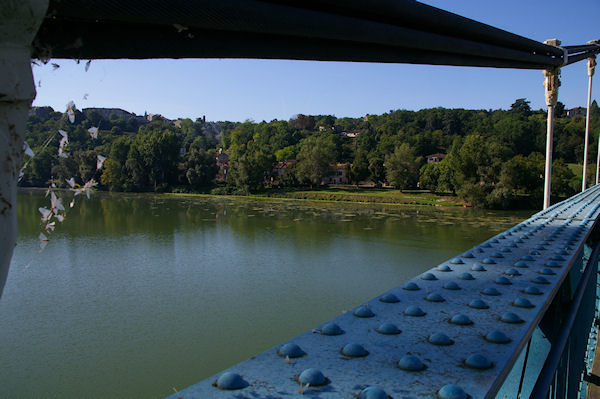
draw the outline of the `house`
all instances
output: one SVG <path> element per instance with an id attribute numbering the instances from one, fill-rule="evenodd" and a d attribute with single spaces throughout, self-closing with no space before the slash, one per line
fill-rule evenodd
<path id="1" fill-rule="evenodd" d="M 431 154 L 426 156 L 427 162 L 428 163 L 440 163 L 446 156 L 446 154 L 440 153 L 434 153 L 436 154 Z"/>
<path id="2" fill-rule="evenodd" d="M 352 130 L 354 131 L 342 131 L 340 134 L 340 136 L 351 138 L 356 138 L 360 133 L 360 131 Z"/>
<path id="3" fill-rule="evenodd" d="M 348 184 L 348 177 L 345 171 L 352 165 L 349 163 L 343 163 L 341 164 L 332 165 L 333 172 L 331 175 L 324 177 L 321 183 L 322 185 L 335 184 Z"/>
<path id="4" fill-rule="evenodd" d="M 293 160 L 285 160 L 277 163 L 274 168 L 271 178 L 271 182 L 275 182 L 275 183 L 279 182 L 291 165 L 292 165 L 297 161 Z"/>
<path id="5" fill-rule="evenodd" d="M 567 112 L 567 116 L 570 117 L 581 116 L 585 117 L 587 112 L 587 108 L 581 107 L 574 107 L 576 108 L 569 109 Z"/>

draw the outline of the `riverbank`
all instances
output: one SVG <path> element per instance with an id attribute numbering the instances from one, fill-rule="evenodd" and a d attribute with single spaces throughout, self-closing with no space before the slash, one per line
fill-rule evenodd
<path id="1" fill-rule="evenodd" d="M 419 205 L 449 207 L 461 207 L 466 206 L 465 202 L 455 196 L 435 194 L 425 190 L 411 190 L 403 191 L 391 189 L 339 187 L 328 187 L 330 188 L 308 190 L 296 189 L 276 189 L 254 195 L 258 197 L 300 199 L 322 201 L 338 201 L 368 203 L 394 204 L 411 205 Z"/>
<path id="2" fill-rule="evenodd" d="M 184 195 L 241 197 L 261 199 L 280 199 L 337 202 L 384 204 L 399 205 L 411 205 L 445 207 L 470 207 L 466 202 L 455 196 L 448 194 L 438 194 L 425 190 L 407 190 L 403 191 L 386 188 L 375 188 L 342 186 L 310 189 L 288 188 L 269 188 L 257 193 L 250 194 L 228 193 L 197 193 L 177 192 L 165 193 L 169 195 Z"/>

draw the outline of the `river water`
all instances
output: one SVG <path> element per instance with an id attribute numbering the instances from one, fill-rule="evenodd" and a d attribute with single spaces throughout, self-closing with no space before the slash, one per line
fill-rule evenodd
<path id="1" fill-rule="evenodd" d="M 161 398 L 190 385 L 315 326 L 383 292 L 529 217 L 531 212 L 507 212 L 416 206 L 396 206 L 214 197 L 94 193 L 90 200 L 80 197 L 53 234 L 47 248 L 39 252 L 40 215 L 37 208 L 48 204 L 41 191 L 28 190 L 18 194 L 19 237 L 0 307 L 0 398 Z"/>

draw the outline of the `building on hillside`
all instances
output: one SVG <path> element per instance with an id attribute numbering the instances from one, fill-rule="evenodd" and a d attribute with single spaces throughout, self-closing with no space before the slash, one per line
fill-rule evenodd
<path id="1" fill-rule="evenodd" d="M 354 131 L 342 131 L 340 134 L 340 136 L 351 138 L 356 138 L 360 133 L 360 131 L 352 130 Z"/>
<path id="2" fill-rule="evenodd" d="M 292 165 L 297 161 L 293 160 L 285 160 L 277 163 L 274 168 L 271 178 L 271 182 L 274 183 L 279 183 L 284 175 L 291 165 Z"/>
<path id="3" fill-rule="evenodd" d="M 349 163 L 340 163 L 331 166 L 333 171 L 331 175 L 324 177 L 321 183 L 322 185 L 337 184 L 349 184 L 348 177 L 346 171 L 352 165 Z"/>
<path id="4" fill-rule="evenodd" d="M 436 154 L 431 154 L 426 156 L 427 162 L 428 163 L 440 163 L 446 156 L 446 154 L 440 153 L 434 153 Z"/>
<path id="5" fill-rule="evenodd" d="M 112 115 L 113 118 L 121 118 L 127 120 L 132 118 L 136 118 L 136 114 L 124 110 L 119 108 L 82 108 L 82 112 L 87 115 L 91 112 L 95 112 L 101 116 L 104 120 L 110 120 Z"/>
<path id="6" fill-rule="evenodd" d="M 49 119 L 51 115 L 55 112 L 53 108 L 49 106 L 38 107 L 36 106 L 32 106 L 29 110 L 29 116 L 33 115 L 45 120 Z"/>
<path id="7" fill-rule="evenodd" d="M 574 107 L 576 108 L 569 109 L 567 112 L 567 116 L 570 117 L 581 116 L 585 117 L 587 112 L 587 108 L 581 107 Z"/>

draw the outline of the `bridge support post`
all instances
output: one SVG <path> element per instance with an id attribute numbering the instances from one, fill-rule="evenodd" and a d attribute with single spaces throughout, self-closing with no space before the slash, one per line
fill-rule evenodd
<path id="1" fill-rule="evenodd" d="M 559 77 L 560 73 L 560 68 L 554 68 L 552 69 L 544 70 L 545 79 L 544 84 L 546 89 L 545 93 L 546 103 L 548 107 L 547 124 L 546 154 L 545 165 L 544 190 L 544 196 L 543 209 L 547 209 L 550 204 L 551 182 L 552 153 L 553 143 L 553 130 L 554 108 L 557 102 L 558 88 L 560 85 L 560 81 Z"/>
<path id="2" fill-rule="evenodd" d="M 587 174 L 588 152 L 589 131 L 590 127 L 590 111 L 591 99 L 592 83 L 592 79 L 594 72 L 596 63 L 595 56 L 588 58 L 587 66 L 589 79 L 588 86 L 588 95 L 587 102 L 586 123 L 585 138 L 584 151 L 583 170 L 582 185 L 582 191 L 585 191 L 587 187 Z M 598 182 L 598 173 L 596 173 L 596 185 Z M 600 154 L 600 150 L 598 153 Z"/>
<path id="3" fill-rule="evenodd" d="M 0 3 L 0 73 L 0 295 L 2 294 L 17 237 L 17 219 L 16 200 L 17 184 L 22 157 L 25 127 L 30 106 L 36 94 L 31 68 L 31 44 L 45 15 L 48 5 L 48 0 L 5 0 Z"/>

